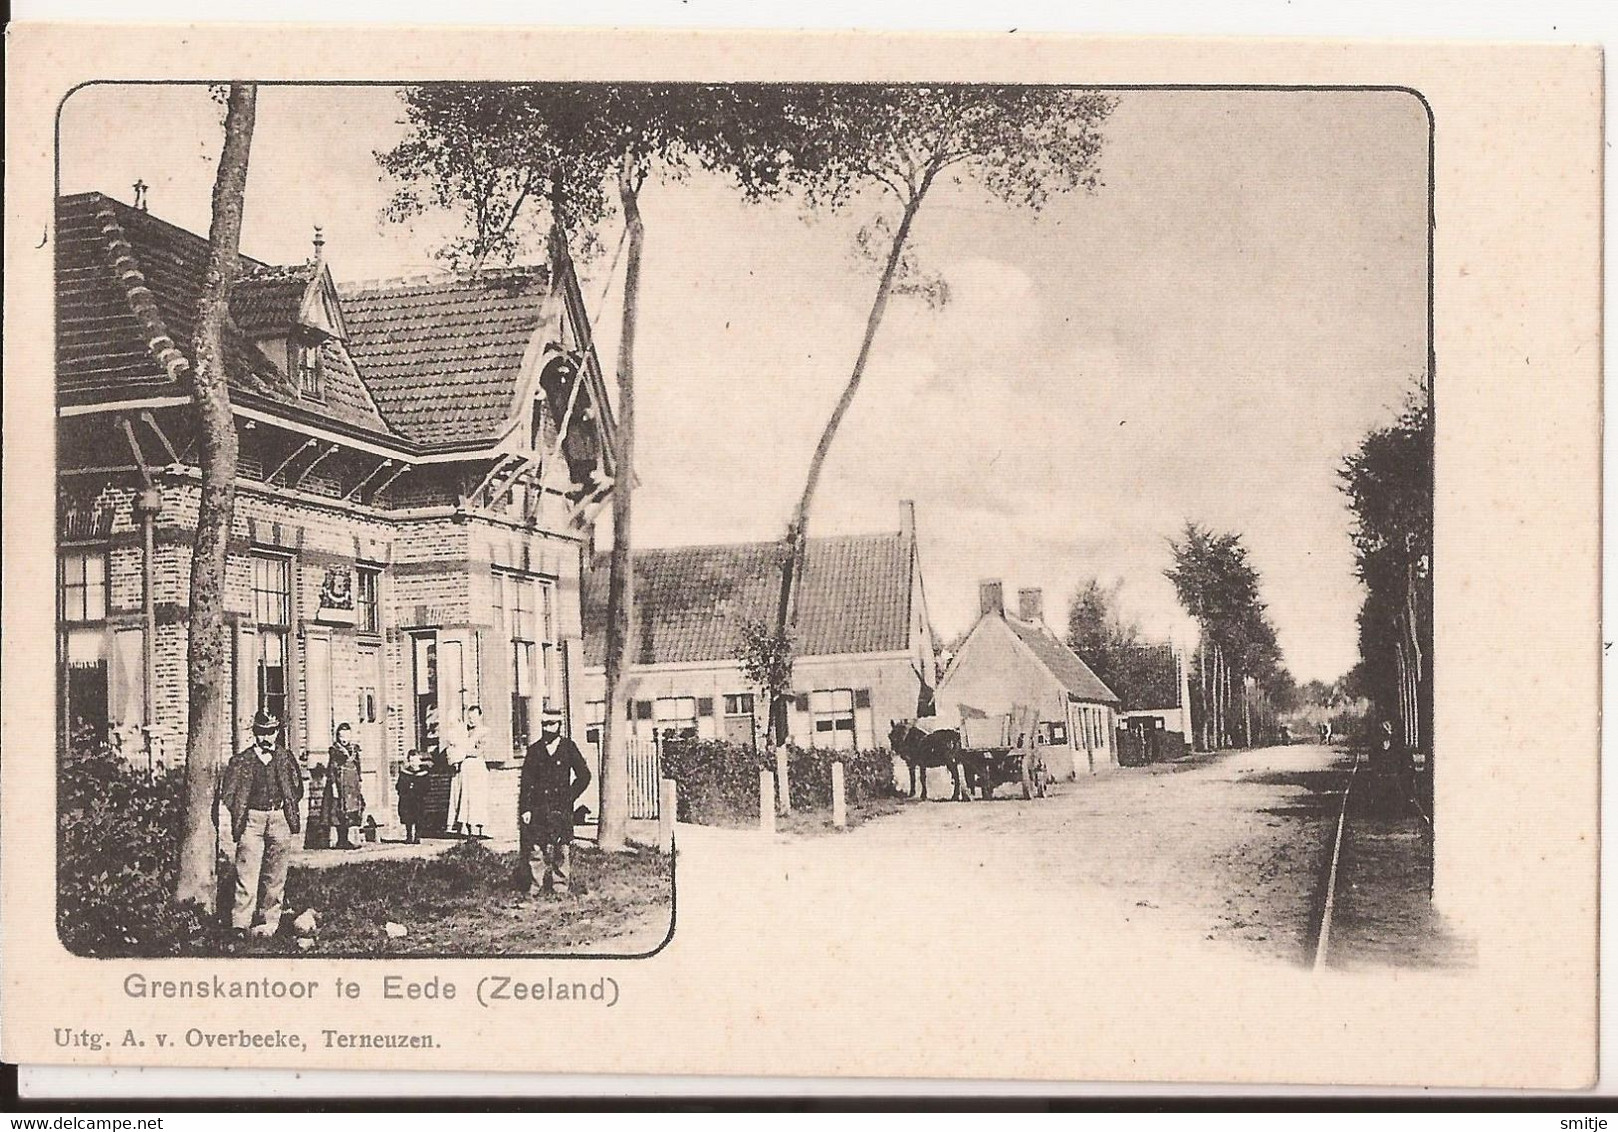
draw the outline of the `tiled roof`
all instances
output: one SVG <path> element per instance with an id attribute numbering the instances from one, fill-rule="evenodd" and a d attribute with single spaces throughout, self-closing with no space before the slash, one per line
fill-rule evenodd
<path id="1" fill-rule="evenodd" d="M 1120 700 L 1068 646 L 1063 643 L 1044 625 L 1020 620 L 1007 614 L 1004 619 L 1008 627 L 1034 654 L 1040 662 L 1070 694 L 1084 701 L 1118 704 Z"/>
<path id="2" fill-rule="evenodd" d="M 182 393 L 208 255 L 208 240 L 96 192 L 62 197 L 57 201 L 57 389 L 64 402 L 91 402 L 143 394 Z M 294 406 L 314 415 L 382 434 L 389 432 L 350 362 L 339 358 L 326 368 L 326 395 L 323 403 L 299 399 L 290 380 L 252 341 L 245 328 L 235 323 L 236 303 L 223 338 L 231 388 Z M 261 326 L 284 307 L 298 269 L 274 269 L 244 255 L 241 266 L 249 282 L 244 302 L 250 325 Z"/>
<path id="3" fill-rule="evenodd" d="M 353 355 L 387 420 L 404 437 L 425 444 L 448 444 L 494 439 L 512 406 L 528 346 L 540 324 L 550 315 L 548 273 L 543 267 L 463 275 L 434 280 L 403 281 L 342 287 L 340 292 Z"/>
<path id="4" fill-rule="evenodd" d="M 1139 645 L 1127 654 L 1119 682 L 1127 710 L 1161 710 L 1181 707 L 1179 669 L 1174 646 L 1170 644 Z"/>
<path id="5" fill-rule="evenodd" d="M 304 295 L 314 275 L 315 269 L 313 263 L 290 267 L 258 266 L 244 273 L 233 288 L 231 300 L 231 312 L 239 328 L 250 337 L 288 333 L 296 318 Z"/>
<path id="6" fill-rule="evenodd" d="M 733 661 L 746 621 L 772 621 L 778 599 L 782 543 L 766 542 L 641 550 L 635 554 L 635 603 L 628 657 L 632 664 Z M 810 656 L 902 651 L 909 646 L 912 561 L 910 540 L 899 533 L 810 539 L 798 605 L 796 656 Z M 606 559 L 602 556 L 584 576 L 583 595 L 586 664 L 603 665 L 607 577 Z"/>

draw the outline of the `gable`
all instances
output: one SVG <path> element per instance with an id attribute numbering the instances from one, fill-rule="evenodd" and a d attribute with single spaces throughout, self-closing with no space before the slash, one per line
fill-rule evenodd
<path id="1" fill-rule="evenodd" d="M 366 378 L 381 412 L 403 437 L 427 445 L 456 445 L 497 440 L 509 426 L 531 345 L 544 325 L 555 323 L 556 312 L 546 271 L 537 268 L 480 273 L 476 275 L 360 284 L 341 288 L 352 356 Z"/>
<path id="2" fill-rule="evenodd" d="M 1021 621 L 1008 615 L 1003 618 L 1006 627 L 1068 693 L 1076 700 L 1117 704 L 1120 700 L 1069 647 L 1058 639 L 1044 625 Z"/>
<path id="3" fill-rule="evenodd" d="M 993 713 L 1007 710 L 1016 703 L 1036 703 L 1066 696 L 1066 691 L 1050 672 L 1019 641 L 1002 618 L 993 615 L 980 618 L 961 647 L 939 685 L 938 696 L 941 713 L 952 720 L 962 705 Z"/>

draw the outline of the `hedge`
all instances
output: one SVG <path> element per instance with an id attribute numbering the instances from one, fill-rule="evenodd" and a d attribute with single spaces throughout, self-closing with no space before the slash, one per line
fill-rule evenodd
<path id="1" fill-rule="evenodd" d="M 62 945 L 75 954 L 98 957 L 175 955 L 192 950 L 206 931 L 196 906 L 177 907 L 171 902 L 177 873 L 183 814 L 183 770 L 149 772 L 131 767 L 121 755 L 89 733 L 83 733 L 60 755 L 58 781 L 58 881 L 57 926 Z"/>
<path id="2" fill-rule="evenodd" d="M 759 818 L 759 770 L 775 770 L 773 751 L 748 745 L 709 740 L 666 743 L 662 753 L 662 773 L 679 784 L 678 820 L 703 824 L 754 824 Z M 885 749 L 844 752 L 788 747 L 788 776 L 793 809 L 807 811 L 831 809 L 831 764 L 839 759 L 844 763 L 845 797 L 850 809 L 865 805 L 878 798 L 893 796 L 891 754 Z"/>

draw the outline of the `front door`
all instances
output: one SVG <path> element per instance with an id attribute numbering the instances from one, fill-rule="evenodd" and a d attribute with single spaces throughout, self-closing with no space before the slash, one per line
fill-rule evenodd
<path id="1" fill-rule="evenodd" d="M 394 816 L 392 791 L 396 767 L 386 748 L 381 691 L 383 687 L 381 652 L 377 645 L 360 645 L 357 656 L 355 722 L 355 741 L 360 745 L 362 788 L 368 811 L 380 825 L 390 824 Z"/>

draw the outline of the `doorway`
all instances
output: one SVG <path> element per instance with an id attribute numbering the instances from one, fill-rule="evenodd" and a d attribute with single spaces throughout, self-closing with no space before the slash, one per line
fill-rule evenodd
<path id="1" fill-rule="evenodd" d="M 355 736 L 361 751 L 362 791 L 370 810 L 380 824 L 388 824 L 393 813 L 392 790 L 397 760 L 389 757 L 382 718 L 384 713 L 380 692 L 383 686 L 381 650 L 377 645 L 360 645 L 357 651 L 356 677 Z"/>

